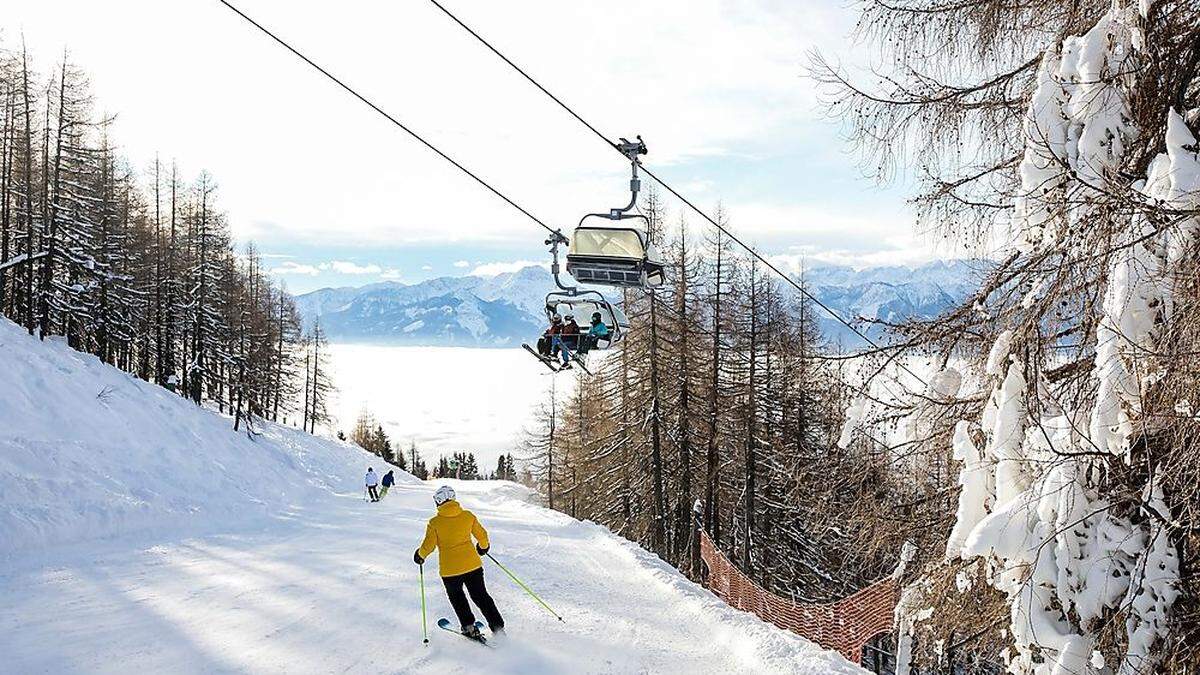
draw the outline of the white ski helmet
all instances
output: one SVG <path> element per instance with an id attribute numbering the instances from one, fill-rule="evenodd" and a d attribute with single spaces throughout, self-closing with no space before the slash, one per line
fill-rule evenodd
<path id="1" fill-rule="evenodd" d="M 435 504 L 439 506 L 448 501 L 456 499 L 456 494 L 453 488 L 447 485 L 443 485 L 436 490 L 433 497 Z"/>

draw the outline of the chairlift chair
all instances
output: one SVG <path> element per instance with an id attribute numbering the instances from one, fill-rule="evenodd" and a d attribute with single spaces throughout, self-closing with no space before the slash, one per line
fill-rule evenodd
<path id="1" fill-rule="evenodd" d="M 594 217 L 609 217 L 598 214 L 587 214 L 576 228 L 567 254 L 566 269 L 578 282 L 618 287 L 651 288 L 661 286 L 664 282 L 664 264 L 650 243 L 645 229 L 627 225 L 585 224 L 586 219 Z M 622 214 L 622 219 L 646 217 L 640 215 Z"/>
<path id="2" fill-rule="evenodd" d="M 607 300 L 601 292 L 565 283 L 560 276 L 559 247 L 568 244 L 566 268 L 575 282 L 627 288 L 651 289 L 665 283 L 664 264 L 651 244 L 647 233 L 649 222 L 645 215 L 628 213 L 635 207 L 640 184 L 638 177 L 639 155 L 646 154 L 646 148 L 639 135 L 635 143 L 622 138 L 618 148 L 631 160 L 631 202 L 625 207 L 612 209 L 607 213 L 586 214 L 579 222 L 570 241 L 558 230 L 552 231 L 545 244 L 549 246 L 552 257 L 551 273 L 558 289 L 546 295 L 545 307 L 548 323 L 556 316 L 573 315 L 581 320 L 581 339 L 594 313 L 598 313 L 608 332 L 607 337 L 590 346 L 590 350 L 606 350 L 619 343 L 631 326 L 621 307 Z M 522 344 L 525 349 L 540 359 L 553 370 L 558 370 L 544 353 Z M 586 223 L 591 218 L 602 218 L 612 222 L 601 225 Z M 640 220 L 644 226 L 621 221 Z"/>
<path id="3" fill-rule="evenodd" d="M 664 263 L 650 242 L 648 234 L 649 222 L 645 215 L 629 213 L 635 206 L 640 186 L 638 175 L 639 156 L 648 152 L 644 143 L 639 135 L 635 143 L 622 138 L 618 148 L 630 159 L 632 176 L 630 182 L 631 202 L 623 208 L 614 208 L 605 213 L 592 213 L 584 215 L 576 226 L 567 255 L 566 269 L 577 282 L 627 288 L 652 288 L 660 286 L 665 282 Z M 606 219 L 609 223 L 588 223 L 589 219 Z"/>
<path id="4" fill-rule="evenodd" d="M 593 314 L 599 313 L 603 324 L 608 328 L 608 336 L 592 347 L 593 350 L 605 350 L 619 343 L 630 327 L 628 319 L 619 306 L 610 302 L 599 292 L 592 290 L 578 290 L 573 293 L 556 291 L 547 295 L 545 306 L 548 322 L 555 315 L 561 316 L 574 315 L 581 327 L 581 331 L 586 334 Z"/>

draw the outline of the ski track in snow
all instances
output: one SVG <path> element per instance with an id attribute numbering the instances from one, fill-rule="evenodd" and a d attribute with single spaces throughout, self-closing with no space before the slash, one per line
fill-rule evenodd
<path id="1" fill-rule="evenodd" d="M 379 504 L 366 503 L 356 494 L 336 495 L 270 527 L 93 555 L 80 547 L 40 566 L 0 577 L 0 653 L 7 655 L 1 671 L 19 673 L 242 672 L 316 673 L 491 672 L 660 673 L 861 673 L 837 656 L 728 607 L 653 556 L 600 528 L 497 493 L 513 485 L 459 482 L 460 501 L 479 515 L 493 538 L 493 554 L 530 585 L 567 620 L 560 624 L 487 560 L 487 583 L 508 623 L 508 634 L 488 653 L 436 628 L 438 617 L 454 617 L 436 574 L 436 555 L 425 565 L 430 645 L 422 645 L 418 572 L 410 558 L 431 512 L 433 483 L 400 484 Z"/>
<path id="2" fill-rule="evenodd" d="M 268 424 L 254 440 L 230 430 L 231 421 L 50 341 L 42 343 L 0 318 L 0 369 L 9 379 L 0 396 L 0 552 L 0 673 L 440 673 L 862 673 L 842 657 L 730 607 L 649 553 L 602 528 L 535 505 L 528 490 L 508 482 L 454 482 L 464 506 L 478 514 L 492 536 L 493 553 L 567 619 L 560 624 L 488 560 L 485 564 L 488 585 L 508 623 L 508 634 L 488 651 L 436 628 L 437 618 L 453 616 L 436 572 L 437 555 L 425 565 L 430 645 L 422 645 L 418 570 L 410 558 L 433 511 L 432 484 L 399 473 L 399 484 L 378 505 L 364 502 L 359 485 L 365 465 L 379 461 L 347 445 Z"/>

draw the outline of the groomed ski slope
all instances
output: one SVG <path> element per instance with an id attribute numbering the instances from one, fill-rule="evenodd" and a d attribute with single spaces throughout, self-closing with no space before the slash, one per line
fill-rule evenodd
<path id="1" fill-rule="evenodd" d="M 433 510 L 431 495 L 436 486 L 404 475 L 383 503 L 363 502 L 360 475 L 374 459 L 351 446 L 271 425 L 254 438 L 232 432 L 229 418 L 201 409 L 54 342 L 41 343 L 0 318 L 0 569 L 0 672 L 27 673 L 478 673 L 863 673 L 837 655 L 729 607 L 648 553 L 601 528 L 534 505 L 527 489 L 505 482 L 453 482 L 464 505 L 476 512 L 492 534 L 494 554 L 567 618 L 560 624 L 489 562 L 487 582 L 509 624 L 509 635 L 492 650 L 435 628 L 436 618 L 452 615 L 436 575 L 436 556 L 425 566 L 430 645 L 422 645 L 418 577 L 411 555 Z"/>

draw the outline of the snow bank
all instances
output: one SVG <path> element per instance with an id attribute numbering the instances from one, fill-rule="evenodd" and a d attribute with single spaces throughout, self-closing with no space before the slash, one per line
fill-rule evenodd
<path id="1" fill-rule="evenodd" d="M 311 500 L 313 492 L 358 492 L 366 465 L 380 461 L 350 444 L 315 438 L 293 428 L 264 424 L 256 435 L 232 431 L 232 419 L 198 407 L 183 398 L 101 363 L 96 357 L 74 351 L 57 338 L 41 342 L 10 321 L 0 318 L 0 372 L 4 373 L 0 394 L 0 527 L 0 556 L 23 551 L 137 534 L 156 535 L 216 531 L 284 513 Z"/>

